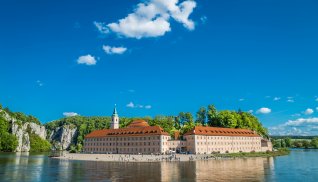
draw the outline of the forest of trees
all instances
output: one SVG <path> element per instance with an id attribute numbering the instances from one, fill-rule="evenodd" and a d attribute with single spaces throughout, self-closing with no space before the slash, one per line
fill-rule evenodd
<path id="1" fill-rule="evenodd" d="M 161 115 L 153 117 L 132 118 L 122 117 L 120 119 L 120 127 L 122 128 L 127 126 L 133 121 L 137 119 L 143 119 L 147 121 L 149 125 L 153 126 L 157 125 L 161 127 L 173 137 L 174 131 L 180 131 L 181 135 L 191 130 L 195 126 L 201 125 L 204 126 L 225 127 L 228 128 L 243 128 L 250 129 L 255 131 L 259 134 L 264 137 L 268 137 L 268 132 L 266 128 L 264 128 L 257 118 L 250 113 L 246 112 L 238 111 L 218 111 L 212 104 L 207 107 L 201 107 L 196 113 L 195 117 L 189 112 L 180 112 L 178 116 L 165 116 Z M 93 117 L 75 116 L 73 117 L 68 117 L 64 118 L 48 123 L 44 126 L 50 131 L 51 131 L 58 127 L 66 125 L 72 125 L 78 128 L 78 134 L 76 142 L 75 140 L 76 145 L 71 146 L 71 149 L 74 150 L 80 151 L 82 148 L 84 136 L 95 130 L 102 129 L 106 129 L 110 127 L 111 117 Z"/>
<path id="2" fill-rule="evenodd" d="M 280 138 L 272 139 L 274 149 L 275 148 L 309 148 L 313 148 L 318 149 L 318 137 L 314 137 L 311 139 L 293 139 L 289 137 L 283 137 L 285 138 Z"/>

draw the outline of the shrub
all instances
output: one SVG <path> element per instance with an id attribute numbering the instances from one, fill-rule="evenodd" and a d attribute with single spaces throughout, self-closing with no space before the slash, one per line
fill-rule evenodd
<path id="1" fill-rule="evenodd" d="M 51 149 L 51 144 L 47 141 L 43 139 L 37 135 L 35 134 L 30 134 L 30 152 L 41 152 L 50 151 Z"/>

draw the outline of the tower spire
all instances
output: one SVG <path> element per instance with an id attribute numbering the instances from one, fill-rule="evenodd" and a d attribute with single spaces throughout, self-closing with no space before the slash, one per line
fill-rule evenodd
<path id="1" fill-rule="evenodd" d="M 113 116 L 116 115 L 118 115 L 116 107 L 116 104 L 115 104 L 113 112 Z"/>
<path id="2" fill-rule="evenodd" d="M 113 129 L 118 129 L 119 127 L 119 118 L 116 107 L 116 104 L 115 104 L 113 112 L 111 119 L 111 124 L 110 128 Z"/>

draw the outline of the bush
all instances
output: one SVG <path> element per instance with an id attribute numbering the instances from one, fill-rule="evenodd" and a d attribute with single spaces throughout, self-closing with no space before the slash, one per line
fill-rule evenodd
<path id="1" fill-rule="evenodd" d="M 18 142 L 17 137 L 11 134 L 7 133 L 2 133 L 0 136 L 1 139 L 0 146 L 1 144 L 0 149 L 1 151 L 10 152 L 14 152 L 18 145 Z"/>
<path id="2" fill-rule="evenodd" d="M 30 134 L 30 152 L 41 152 L 50 151 L 51 149 L 51 144 L 47 141 L 43 139 L 37 135 L 33 134 Z"/>

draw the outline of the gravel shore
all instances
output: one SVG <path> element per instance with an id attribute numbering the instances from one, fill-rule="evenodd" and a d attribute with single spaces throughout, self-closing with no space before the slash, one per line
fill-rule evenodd
<path id="1" fill-rule="evenodd" d="M 53 158 L 69 160 L 93 161 L 98 161 L 119 162 L 161 162 L 166 161 L 170 162 L 189 161 L 203 160 L 207 160 L 216 159 L 210 155 L 182 155 L 178 154 L 170 155 L 141 155 L 143 154 L 138 155 L 122 154 L 84 154 L 70 153 L 66 153 L 61 156 L 57 157 L 53 157 Z"/>

